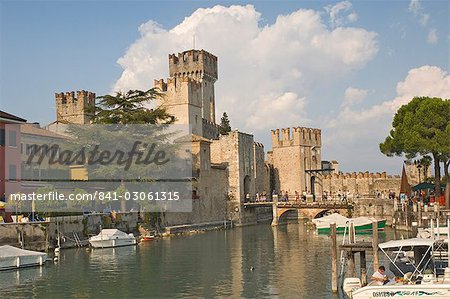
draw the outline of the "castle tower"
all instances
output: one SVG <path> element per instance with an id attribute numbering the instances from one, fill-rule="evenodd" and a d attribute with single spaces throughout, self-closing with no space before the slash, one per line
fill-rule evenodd
<path id="1" fill-rule="evenodd" d="M 95 93 L 82 90 L 76 92 L 76 98 L 74 91 L 63 93 L 55 93 L 56 104 L 57 122 L 63 123 L 84 124 L 89 124 L 93 115 L 85 111 L 86 108 L 90 106 L 95 105 L 95 100 L 96 96 Z"/>
<path id="2" fill-rule="evenodd" d="M 166 84 L 163 79 L 154 81 L 154 86 L 158 88 L 165 95 L 163 100 L 160 104 L 167 108 L 168 112 L 176 117 L 178 124 L 188 124 L 192 126 L 192 132 L 203 137 L 210 138 L 205 131 L 211 131 L 215 125 L 215 101 L 214 84 L 218 78 L 217 63 L 217 57 L 204 50 L 189 50 L 181 53 L 169 55 L 169 77 Z"/>
<path id="3" fill-rule="evenodd" d="M 296 191 L 300 193 L 308 191 L 320 197 L 322 193 L 322 183 L 321 164 L 321 130 L 317 129 L 300 127 L 272 130 L 272 148 L 271 161 L 274 172 L 272 186 L 277 192 L 282 191 L 287 191 L 291 197 Z"/>

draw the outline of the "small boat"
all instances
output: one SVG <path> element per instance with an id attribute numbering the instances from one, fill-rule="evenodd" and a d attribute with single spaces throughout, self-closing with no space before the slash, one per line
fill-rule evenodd
<path id="1" fill-rule="evenodd" d="M 39 266 L 43 265 L 47 259 L 47 254 L 40 252 L 25 250 L 8 245 L 3 245 L 5 246 L 0 246 L 0 270 L 4 270 L 15 269 L 24 267 Z"/>
<path id="2" fill-rule="evenodd" d="M 137 244 L 136 239 L 133 234 L 127 234 L 117 229 L 102 229 L 99 234 L 90 238 L 89 241 L 90 245 L 94 248 L 105 248 L 125 246 L 135 245 Z"/>
<path id="3" fill-rule="evenodd" d="M 349 221 L 354 223 L 355 231 L 356 233 L 361 232 L 368 232 L 372 231 L 372 225 L 373 221 L 377 221 L 378 225 L 378 230 L 384 230 L 386 223 L 386 219 L 380 220 L 376 220 L 375 218 L 367 217 L 348 218 L 337 213 L 336 213 L 312 220 L 316 226 L 318 233 L 322 233 L 327 234 L 330 232 L 330 224 L 334 222 L 336 225 L 336 229 L 337 233 L 344 233 L 345 229 L 349 227 L 348 225 Z"/>
<path id="4" fill-rule="evenodd" d="M 442 256 L 448 248 L 448 241 L 443 242 L 442 240 L 435 241 L 431 239 L 415 238 L 400 240 L 394 240 L 379 244 L 379 249 L 386 257 L 390 263 L 390 269 L 400 279 L 396 279 L 383 285 L 377 285 L 375 281 L 364 287 L 358 288 L 347 288 L 347 295 L 353 299 L 394 297 L 414 299 L 423 298 L 450 298 L 450 268 L 448 268 L 448 263 L 437 263 L 437 256 Z M 408 263 L 411 263 L 412 267 L 403 267 L 405 263 L 404 259 L 408 259 Z M 405 255 L 404 252 L 414 252 L 412 256 Z M 433 254 L 440 251 L 439 255 Z"/>
<path id="5" fill-rule="evenodd" d="M 439 239 L 443 240 L 447 238 L 448 232 L 448 228 L 446 227 L 436 227 L 432 228 L 418 228 L 418 232 L 417 237 L 420 238 L 429 239 L 433 237 L 433 233 L 434 235 L 434 239 Z"/>
<path id="6" fill-rule="evenodd" d="M 141 242 L 145 242 L 150 241 L 155 239 L 155 236 L 153 235 L 145 235 L 141 237 Z"/>

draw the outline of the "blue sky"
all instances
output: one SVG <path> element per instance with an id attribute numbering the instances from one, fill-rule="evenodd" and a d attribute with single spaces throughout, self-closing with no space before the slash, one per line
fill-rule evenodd
<path id="1" fill-rule="evenodd" d="M 378 144 L 388 133 L 394 111 L 416 94 L 450 98 L 448 69 L 449 53 L 449 4 L 445 1 L 260 1 L 252 2 L 218 1 L 0 1 L 0 109 L 45 125 L 55 119 L 54 93 L 81 89 L 93 91 L 100 95 L 119 89 L 152 87 L 153 79 L 167 77 L 167 54 L 192 48 L 192 34 L 196 35 L 197 46 L 219 55 L 219 79 L 216 84 L 217 116 L 226 111 L 230 116 L 233 127 L 252 134 L 270 150 L 270 129 L 298 126 L 321 127 L 323 142 L 322 159 L 339 160 L 343 171 L 386 171 L 400 174 L 401 159 L 386 158 L 378 152 Z"/>

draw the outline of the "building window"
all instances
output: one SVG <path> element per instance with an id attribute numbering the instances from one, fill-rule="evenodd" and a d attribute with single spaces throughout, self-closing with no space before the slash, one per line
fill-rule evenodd
<path id="1" fill-rule="evenodd" d="M 14 165 L 9 165 L 9 180 L 15 181 L 16 179 L 17 181 L 17 177 L 16 166 Z"/>
<path id="2" fill-rule="evenodd" d="M 5 129 L 0 129 L 0 146 L 5 146 Z"/>
<path id="3" fill-rule="evenodd" d="M 9 146 L 15 147 L 17 146 L 16 137 L 16 131 L 10 130 L 9 133 Z"/>

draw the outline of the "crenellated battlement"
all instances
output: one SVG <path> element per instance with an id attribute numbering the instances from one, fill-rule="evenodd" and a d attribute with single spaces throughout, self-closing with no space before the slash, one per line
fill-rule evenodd
<path id="1" fill-rule="evenodd" d="M 174 77 L 176 78 L 168 78 L 166 83 L 163 79 L 155 80 L 154 81 L 154 87 L 159 89 L 162 92 L 172 91 L 173 92 L 179 91 L 183 86 L 188 86 L 191 90 L 196 91 L 200 91 L 202 84 L 194 79 L 189 77 L 184 77 L 178 78 Z"/>
<path id="2" fill-rule="evenodd" d="M 347 173 L 341 173 L 343 172 L 338 173 L 334 173 L 329 175 L 325 175 L 324 178 L 327 179 L 337 178 L 342 179 L 347 179 L 351 178 L 356 179 L 385 179 L 391 177 L 393 177 L 386 174 L 386 172 L 378 173 L 380 172 L 373 173 L 369 173 L 367 170 L 365 173 L 361 172 L 355 173 L 357 172 Z"/>
<path id="3" fill-rule="evenodd" d="M 281 128 L 281 140 L 280 137 L 280 129 L 272 130 L 272 147 L 277 147 L 296 146 L 300 145 L 307 146 L 321 146 L 321 130 L 315 128 L 297 127 L 291 128 Z"/>
<path id="4" fill-rule="evenodd" d="M 73 91 L 67 92 L 55 93 L 55 97 L 57 104 L 77 103 L 82 102 L 86 104 L 96 103 L 95 102 L 95 97 L 96 97 L 95 93 L 83 90 L 76 92 L 77 96 L 75 98 L 75 92 Z"/>
<path id="5" fill-rule="evenodd" d="M 76 97 L 74 91 L 67 92 L 55 93 L 57 120 L 59 122 L 71 123 L 84 124 L 90 123 L 90 121 L 92 114 L 87 113 L 85 110 L 88 106 L 95 105 L 96 94 L 92 92 L 82 90 L 76 92 Z"/>
<path id="6" fill-rule="evenodd" d="M 206 76 L 214 81 L 218 79 L 218 65 L 216 56 L 204 50 L 189 50 L 177 54 L 169 54 L 169 77 L 190 77 L 199 80 L 205 76 Z"/>
<path id="7" fill-rule="evenodd" d="M 160 92 L 166 92 L 167 90 L 167 83 L 163 80 L 165 79 L 158 79 L 160 80 L 155 79 L 153 85 L 155 88 L 159 89 Z"/>

